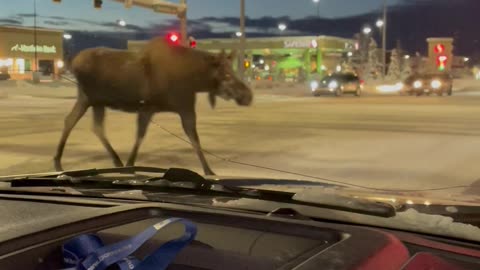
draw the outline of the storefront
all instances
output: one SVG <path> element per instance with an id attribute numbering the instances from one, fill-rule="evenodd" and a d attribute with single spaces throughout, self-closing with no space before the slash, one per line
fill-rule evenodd
<path id="1" fill-rule="evenodd" d="M 281 36 L 283 37 L 261 38 L 247 38 L 245 54 L 247 59 L 245 65 L 248 77 L 255 79 L 260 79 L 267 78 L 275 80 L 296 81 L 301 81 L 307 79 L 313 75 L 323 76 L 326 73 L 336 71 L 341 64 L 348 56 L 348 52 L 353 51 L 355 47 L 355 43 L 353 40 L 336 37 L 324 36 L 303 36 L 297 37 Z M 229 39 L 211 39 L 197 40 L 197 49 L 217 52 L 224 50 L 229 51 L 233 49 L 238 49 L 239 43 L 239 38 L 233 38 Z M 128 46 L 129 50 L 139 50 L 145 43 L 145 41 L 129 41 Z M 237 67 L 236 62 L 233 67 Z"/>
<path id="2" fill-rule="evenodd" d="M 33 28 L 17 27 L 10 27 L 0 26 L 0 68 L 7 69 L 12 79 L 32 79 L 32 71 L 38 70 L 43 76 L 50 76 L 54 74 L 58 74 L 64 66 L 63 57 L 63 31 L 47 29 L 36 29 L 36 49 L 35 46 L 35 32 Z M 37 56 L 35 57 L 35 51 Z"/>

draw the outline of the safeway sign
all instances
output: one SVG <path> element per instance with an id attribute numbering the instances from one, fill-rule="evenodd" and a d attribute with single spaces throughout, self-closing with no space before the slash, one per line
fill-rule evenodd
<path id="1" fill-rule="evenodd" d="M 315 40 L 285 40 L 284 43 L 284 48 L 317 48 L 318 46 L 317 41 Z"/>

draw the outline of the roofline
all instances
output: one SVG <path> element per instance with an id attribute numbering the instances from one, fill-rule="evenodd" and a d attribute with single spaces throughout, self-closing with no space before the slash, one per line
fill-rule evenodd
<path id="1" fill-rule="evenodd" d="M 0 26 L 0 29 L 15 29 L 20 30 L 35 31 L 35 28 L 33 27 L 15 26 Z M 55 32 L 62 33 L 66 31 L 58 29 L 53 29 L 41 28 L 37 27 L 36 30 L 36 31 L 47 32 Z"/>
<path id="2" fill-rule="evenodd" d="M 319 35 L 321 36 L 292 36 L 270 37 L 256 37 L 248 38 L 247 41 L 276 41 L 274 40 L 280 41 L 288 39 L 332 39 L 341 40 L 347 42 L 352 42 L 355 40 L 346 38 L 331 36 Z M 214 41 L 226 41 L 230 42 L 235 41 L 234 39 L 230 38 L 211 38 L 209 39 L 197 39 L 197 42 Z M 127 43 L 137 44 L 141 44 L 150 41 L 148 40 L 128 40 Z"/>
<path id="3" fill-rule="evenodd" d="M 350 39 L 341 37 L 331 36 L 322 35 L 318 36 L 285 36 L 265 37 L 249 37 L 247 40 L 261 41 L 264 40 L 266 41 L 279 40 L 279 41 L 289 39 L 334 39 L 346 41 L 354 41 L 354 39 Z M 197 41 L 230 41 L 234 40 L 231 38 L 209 38 L 205 39 L 197 39 Z"/>

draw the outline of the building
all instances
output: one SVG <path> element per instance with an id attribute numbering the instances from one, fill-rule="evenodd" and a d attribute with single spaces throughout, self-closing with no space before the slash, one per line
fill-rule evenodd
<path id="1" fill-rule="evenodd" d="M 35 46 L 35 32 L 33 28 L 19 27 L 0 26 L 0 68 L 7 69 L 13 79 L 32 79 L 32 71 L 38 70 L 45 75 L 52 74 L 58 74 L 61 69 L 64 65 L 63 58 L 63 31 L 37 28 L 36 33 L 36 49 Z M 35 61 L 35 50 L 37 55 L 37 61 Z"/>
<path id="2" fill-rule="evenodd" d="M 297 37 L 283 36 L 281 37 L 257 38 L 248 38 L 246 42 L 246 46 L 245 50 L 246 60 L 244 64 L 246 69 L 246 73 L 249 78 L 258 79 L 268 78 L 273 80 L 300 81 L 307 79 L 311 76 L 316 74 L 321 76 L 328 72 L 335 72 L 347 58 L 350 52 L 355 50 L 355 40 L 326 36 L 303 36 Z M 230 51 L 239 47 L 239 38 L 230 38 L 228 39 L 209 39 L 197 40 L 197 48 L 201 50 L 206 50 L 211 52 Z M 129 41 L 128 46 L 129 50 L 139 50 L 145 43 L 145 41 Z M 237 67 L 237 63 L 234 63 L 234 67 Z"/>

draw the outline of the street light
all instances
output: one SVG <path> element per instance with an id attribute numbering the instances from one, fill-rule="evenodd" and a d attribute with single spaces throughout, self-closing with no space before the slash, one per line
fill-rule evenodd
<path id="1" fill-rule="evenodd" d="M 242 36 L 242 32 L 238 31 L 234 34 L 238 37 L 241 37 Z"/>
<path id="2" fill-rule="evenodd" d="M 384 25 L 384 21 L 382 19 L 378 19 L 376 22 L 376 26 L 379 28 L 382 28 Z"/>
<path id="3" fill-rule="evenodd" d="M 279 23 L 281 24 L 278 24 L 278 29 L 283 32 L 283 31 L 287 29 L 287 25 L 283 23 Z"/>
<path id="4" fill-rule="evenodd" d="M 368 35 L 372 32 L 372 28 L 368 26 L 365 26 L 362 31 L 364 34 Z"/>
<path id="5" fill-rule="evenodd" d="M 410 60 L 410 55 L 405 55 L 404 58 L 408 60 L 409 58 Z"/>
<path id="6" fill-rule="evenodd" d="M 317 17 L 321 16 L 320 15 L 320 0 L 312 0 L 314 4 L 315 3 L 317 6 Z"/>
<path id="7" fill-rule="evenodd" d="M 67 33 L 66 32 L 63 36 L 63 37 L 65 40 L 69 40 L 72 39 L 72 35 Z"/>
<path id="8" fill-rule="evenodd" d="M 118 20 L 117 21 L 118 25 L 122 27 L 125 27 L 126 25 L 126 21 L 122 19 Z"/>

